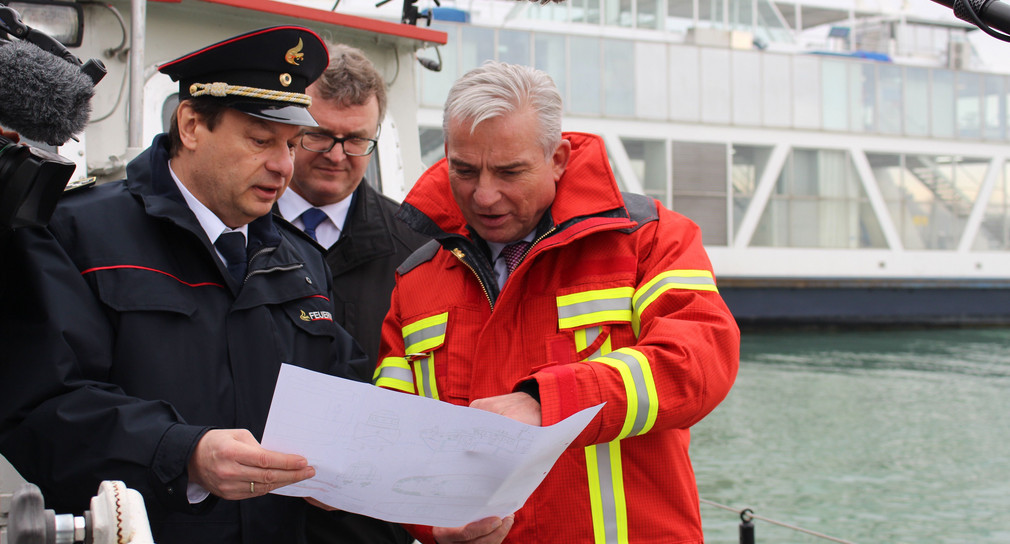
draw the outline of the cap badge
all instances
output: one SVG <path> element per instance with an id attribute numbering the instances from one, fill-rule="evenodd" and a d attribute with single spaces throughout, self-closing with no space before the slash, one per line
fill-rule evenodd
<path id="1" fill-rule="evenodd" d="M 303 48 L 303 42 L 300 37 L 296 46 L 288 50 L 285 55 L 285 61 L 293 65 L 298 66 L 303 59 L 304 61 L 304 53 L 301 52 Z"/>
<path id="2" fill-rule="evenodd" d="M 292 83 L 292 76 L 288 73 L 282 73 L 279 77 L 279 83 L 284 87 L 289 87 Z"/>

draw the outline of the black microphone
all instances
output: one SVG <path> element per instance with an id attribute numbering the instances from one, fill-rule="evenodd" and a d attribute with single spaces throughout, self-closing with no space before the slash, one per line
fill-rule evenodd
<path id="1" fill-rule="evenodd" d="M 972 8 L 980 21 L 992 28 L 1001 31 L 1006 34 L 1010 34 L 1010 5 L 994 0 L 932 0 L 937 3 L 952 9 L 956 17 L 967 22 L 981 27 L 972 15 L 966 3 L 970 3 L 970 8 Z"/>
<path id="2" fill-rule="evenodd" d="M 94 94 L 95 81 L 79 67 L 28 42 L 0 40 L 0 126 L 13 130 L 26 138 L 56 146 L 61 145 L 84 129 L 90 117 L 91 109 L 90 101 Z"/>

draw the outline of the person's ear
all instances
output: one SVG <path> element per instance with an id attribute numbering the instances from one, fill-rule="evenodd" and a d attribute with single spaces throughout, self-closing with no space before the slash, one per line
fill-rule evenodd
<path id="1" fill-rule="evenodd" d="M 562 139 L 555 150 L 551 158 L 553 172 L 555 183 L 557 183 L 563 175 L 570 157 L 571 151 L 571 145 L 570 141 L 566 139 Z"/>
<path id="2" fill-rule="evenodd" d="M 202 118 L 192 107 L 188 101 L 184 101 L 179 104 L 176 114 L 176 119 L 182 147 L 191 151 L 196 150 L 198 137 L 197 129 L 203 122 Z"/>

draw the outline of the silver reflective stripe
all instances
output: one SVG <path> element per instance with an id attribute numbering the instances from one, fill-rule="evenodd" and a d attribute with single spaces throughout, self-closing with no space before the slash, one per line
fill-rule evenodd
<path id="1" fill-rule="evenodd" d="M 444 335 L 446 331 L 447 323 L 444 322 L 439 324 L 419 330 L 404 337 L 404 343 L 408 351 L 412 351 L 410 348 L 421 342 Z"/>
<path id="2" fill-rule="evenodd" d="M 409 383 L 413 383 L 414 375 L 409 369 L 388 365 L 384 365 L 381 369 L 377 378 L 384 378 L 397 380 Z"/>
<path id="3" fill-rule="evenodd" d="M 423 391 L 421 392 L 422 396 L 430 398 L 435 398 L 431 387 L 434 378 L 431 374 L 431 369 L 433 365 L 431 364 L 432 358 L 428 356 L 428 358 L 418 360 L 414 362 L 420 369 L 420 380 Z"/>
<path id="4" fill-rule="evenodd" d="M 655 293 L 663 289 L 670 284 L 684 284 L 704 286 L 715 286 L 715 282 L 712 276 L 684 277 L 686 276 L 671 276 L 663 279 L 657 282 L 649 288 L 649 290 L 637 296 L 637 300 L 642 302 L 650 300 Z M 636 314 L 641 315 L 640 303 L 635 308 Z"/>
<path id="5" fill-rule="evenodd" d="M 586 315 L 609 311 L 616 311 L 627 310 L 629 300 L 627 296 L 618 297 L 606 299 L 601 298 L 588 301 L 559 306 L 558 311 L 560 320 L 570 319 Z"/>
<path id="6" fill-rule="evenodd" d="M 615 502 L 615 492 L 613 486 L 612 462 L 610 452 L 609 444 L 599 444 L 592 446 L 596 449 L 597 459 L 597 467 L 599 480 L 602 514 L 602 520 L 607 543 L 618 543 L 618 536 L 617 509 Z"/>
<path id="7" fill-rule="evenodd" d="M 644 372 L 640 363 L 635 357 L 627 353 L 618 350 L 605 355 L 608 357 L 622 361 L 626 364 L 632 376 L 637 404 L 637 408 L 634 422 L 628 436 L 635 436 L 642 432 L 649 418 L 651 397 L 649 393 Z M 633 399 L 628 398 L 629 402 Z"/>

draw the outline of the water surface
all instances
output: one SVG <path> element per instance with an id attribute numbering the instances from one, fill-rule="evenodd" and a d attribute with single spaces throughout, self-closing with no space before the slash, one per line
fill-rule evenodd
<path id="1" fill-rule="evenodd" d="M 737 382 L 726 401 L 693 429 L 692 452 L 701 497 L 739 509 L 751 508 L 756 514 L 853 542 L 899 544 L 1010 544 L 1010 329 L 957 329 L 949 330 L 745 333 L 742 340 L 741 367 Z M 701 508 L 707 543 L 738 543 L 738 515 L 704 504 Z M 827 541 L 756 520 L 756 543 L 811 543 Z"/>

